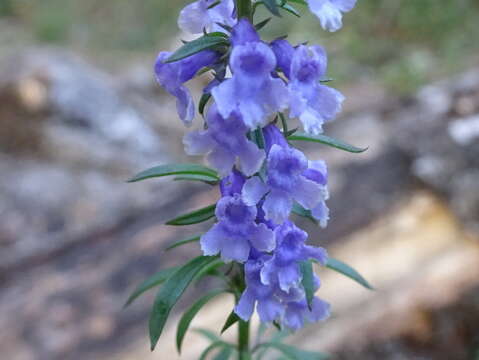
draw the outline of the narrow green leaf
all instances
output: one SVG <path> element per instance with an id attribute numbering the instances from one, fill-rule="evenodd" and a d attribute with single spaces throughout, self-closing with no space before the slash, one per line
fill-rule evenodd
<path id="1" fill-rule="evenodd" d="M 208 102 L 212 96 L 210 93 L 205 93 L 201 96 L 198 107 L 199 112 L 203 117 L 205 108 Z"/>
<path id="2" fill-rule="evenodd" d="M 288 0 L 288 2 L 293 3 L 295 3 L 303 5 L 308 5 L 306 1 L 304 0 Z"/>
<path id="3" fill-rule="evenodd" d="M 160 285 L 168 279 L 174 272 L 178 270 L 179 267 L 173 267 L 171 268 L 165 269 L 158 272 L 154 275 L 150 277 L 138 286 L 130 296 L 124 305 L 126 307 L 133 303 L 135 299 L 139 297 L 140 295 L 156 286 Z"/>
<path id="4" fill-rule="evenodd" d="M 218 258 L 214 257 L 200 256 L 193 259 L 177 270 L 165 283 L 157 294 L 150 316 L 149 323 L 149 329 L 151 345 L 151 349 L 153 351 L 160 337 L 170 312 L 172 308 L 182 295 L 188 286 L 200 270 Z"/>
<path id="5" fill-rule="evenodd" d="M 370 290 L 374 290 L 374 289 L 365 278 L 361 275 L 354 269 L 348 265 L 339 260 L 333 258 L 329 258 L 325 266 L 348 277 Z"/>
<path id="6" fill-rule="evenodd" d="M 215 297 L 222 293 L 226 291 L 223 289 L 218 289 L 210 292 L 205 295 L 198 300 L 185 312 L 181 318 L 177 328 L 176 341 L 178 353 L 181 353 L 182 344 L 187 331 L 193 319 L 205 304 L 206 304 Z"/>
<path id="7" fill-rule="evenodd" d="M 220 179 L 216 171 L 207 167 L 201 165 L 195 164 L 183 163 L 185 164 L 167 164 L 154 167 L 141 172 L 136 175 L 127 182 L 135 182 L 151 178 L 153 178 L 174 175 L 201 175 L 210 178 L 211 181 L 216 181 L 220 180 Z"/>
<path id="8" fill-rule="evenodd" d="M 312 263 L 309 259 L 308 261 L 304 261 L 300 263 L 300 268 L 302 275 L 302 284 L 304 288 L 307 302 L 310 310 L 312 309 L 312 303 L 314 296 L 315 291 L 314 286 L 314 275 Z"/>
<path id="9" fill-rule="evenodd" d="M 184 175 L 178 176 L 173 179 L 176 181 L 194 181 L 206 183 L 210 185 L 215 185 L 219 182 L 217 181 L 212 181 L 212 177 L 197 174 L 194 174 L 190 175 Z"/>
<path id="10" fill-rule="evenodd" d="M 262 21 L 255 25 L 255 29 L 258 31 L 260 30 L 270 22 L 272 18 L 270 18 L 272 17 L 268 18 Z"/>
<path id="11" fill-rule="evenodd" d="M 209 220 L 215 216 L 215 212 L 216 204 L 211 205 L 180 216 L 166 222 L 167 225 L 171 225 L 180 226 L 189 225 L 203 222 Z"/>
<path id="12" fill-rule="evenodd" d="M 265 6 L 272 14 L 276 16 L 281 17 L 281 15 L 278 9 L 278 6 L 276 0 L 262 0 L 262 1 Z"/>
<path id="13" fill-rule="evenodd" d="M 279 351 L 290 360 L 324 360 L 329 358 L 329 356 L 325 354 L 317 352 L 313 352 L 301 350 L 293 346 L 278 342 L 269 342 L 258 345 L 257 349 L 261 347 L 273 348 Z"/>
<path id="14" fill-rule="evenodd" d="M 221 341 L 221 338 L 219 337 L 213 332 L 209 330 L 202 328 L 197 328 L 192 331 L 194 331 L 198 333 L 212 342 L 219 341 Z"/>
<path id="15" fill-rule="evenodd" d="M 222 34 L 224 33 L 211 33 L 191 41 L 185 44 L 171 55 L 168 59 L 166 59 L 165 63 L 169 63 L 181 60 L 197 53 L 204 50 L 216 48 L 220 46 L 226 46 L 230 44 Z"/>
<path id="16" fill-rule="evenodd" d="M 228 360 L 231 356 L 234 350 L 234 348 L 230 346 L 226 346 L 212 359 L 215 360 Z"/>
<path id="17" fill-rule="evenodd" d="M 311 211 L 304 208 L 299 204 L 298 203 L 294 203 L 292 208 L 292 212 L 297 215 L 308 219 L 313 222 L 313 223 L 318 224 L 318 222 L 312 215 Z"/>
<path id="18" fill-rule="evenodd" d="M 214 342 L 207 347 L 200 356 L 199 359 L 200 360 L 205 360 L 209 354 L 210 353 L 215 349 L 220 347 L 224 347 L 226 346 L 230 347 L 229 344 L 225 343 L 226 342 L 219 340 L 221 341 L 218 341 Z"/>
<path id="19" fill-rule="evenodd" d="M 365 151 L 369 148 L 361 148 L 350 145 L 344 142 L 330 137 L 322 134 L 318 135 L 311 135 L 304 133 L 297 133 L 288 137 L 288 140 L 295 141 L 301 141 L 316 142 L 346 151 L 353 153 L 360 153 Z"/>
<path id="20" fill-rule="evenodd" d="M 228 329 L 240 320 L 240 319 L 237 314 L 233 311 L 232 311 L 228 317 L 222 329 L 221 330 L 221 334 L 222 334 Z"/>
<path id="21" fill-rule="evenodd" d="M 176 242 L 166 248 L 165 251 L 168 251 L 181 246 L 191 243 L 196 242 L 200 240 L 201 235 L 196 235 L 180 241 L 178 241 Z"/>
<path id="22" fill-rule="evenodd" d="M 280 6 L 280 7 L 286 11 L 297 17 L 301 17 L 300 13 L 292 6 L 286 3 L 285 3 Z"/>
<path id="23" fill-rule="evenodd" d="M 216 260 L 206 266 L 199 271 L 195 277 L 194 281 L 198 281 L 203 277 L 207 275 L 215 275 L 218 268 L 224 265 L 224 262 L 220 259 L 216 259 Z"/>

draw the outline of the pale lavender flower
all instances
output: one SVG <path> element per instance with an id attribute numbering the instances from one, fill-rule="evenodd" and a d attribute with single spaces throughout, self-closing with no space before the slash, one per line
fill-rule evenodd
<path id="1" fill-rule="evenodd" d="M 284 315 L 282 319 L 282 325 L 294 331 L 301 329 L 304 326 L 305 322 L 312 323 L 327 319 L 330 315 L 330 304 L 316 297 L 315 297 L 312 302 L 310 311 L 305 298 L 304 298 L 299 301 L 293 301 L 286 303 L 285 308 Z"/>
<path id="2" fill-rule="evenodd" d="M 194 77 L 201 68 L 214 64 L 219 58 L 219 54 L 213 51 L 205 50 L 179 61 L 168 63 L 164 62 L 172 54 L 169 52 L 162 52 L 158 55 L 155 66 L 156 79 L 161 86 L 172 95 L 177 98 L 176 104 L 178 113 L 183 122 L 188 126 L 191 125 L 195 112 L 195 106 L 190 91 L 183 84 Z"/>
<path id="3" fill-rule="evenodd" d="M 310 211 L 315 219 L 318 220 L 321 227 L 326 227 L 329 220 L 329 210 L 326 204 L 326 200 L 328 200 L 329 196 L 329 192 L 327 187 L 328 175 L 327 166 L 325 162 L 321 160 L 315 161 L 308 161 L 308 168 L 303 174 L 306 178 L 315 182 L 321 186 L 321 201 Z"/>
<path id="4" fill-rule="evenodd" d="M 226 176 L 231 170 L 235 163 L 238 158 L 241 171 L 246 175 L 250 176 L 257 172 L 261 167 L 265 157 L 265 152 L 261 150 L 252 142 L 248 140 L 246 136 L 248 129 L 236 113 L 231 113 L 229 117 L 225 119 L 220 115 L 214 103 L 209 109 L 206 118 L 208 129 L 201 131 L 195 131 L 191 132 L 184 137 L 185 151 L 191 155 L 199 155 L 208 154 L 207 159 L 208 163 L 217 170 L 222 176 Z"/>
<path id="5" fill-rule="evenodd" d="M 308 4 L 311 11 L 314 14 L 319 18 L 321 25 L 324 29 L 333 32 L 339 30 L 342 26 L 342 13 L 347 12 L 353 9 L 356 3 L 356 0 L 308 0 Z"/>
<path id="6" fill-rule="evenodd" d="M 284 312 L 284 307 L 274 292 L 278 289 L 273 286 L 265 285 L 261 282 L 260 273 L 265 261 L 269 259 L 270 255 L 262 255 L 256 254 L 244 265 L 246 287 L 238 303 L 235 308 L 235 312 L 243 321 L 248 321 L 251 317 L 257 303 L 257 309 L 261 322 L 266 323 L 280 319 Z"/>
<path id="7" fill-rule="evenodd" d="M 322 47 L 318 46 L 314 46 L 308 47 L 300 45 L 295 51 L 291 60 L 289 89 L 290 91 L 290 118 L 299 118 L 306 132 L 317 135 L 322 132 L 322 126 L 325 122 L 333 120 L 340 111 L 344 96 L 338 91 L 330 87 L 320 84 L 320 80 L 326 73 L 327 60 L 326 53 Z"/>
<path id="8" fill-rule="evenodd" d="M 236 22 L 236 18 L 234 14 L 234 0 L 223 0 L 218 4 L 210 8 L 217 0 L 198 0 L 188 5 L 181 10 L 178 20 L 178 25 L 181 30 L 194 34 L 202 33 L 205 29 L 208 31 L 225 31 L 218 23 L 229 26 L 233 26 Z"/>
<path id="9" fill-rule="evenodd" d="M 299 286 L 302 279 L 302 275 L 300 269 L 300 262 L 312 259 L 316 260 L 322 264 L 326 264 L 327 258 L 326 250 L 322 248 L 306 245 L 308 234 L 304 231 L 297 227 L 291 221 L 287 221 L 275 229 L 275 236 L 277 244 L 273 256 L 266 262 L 261 270 L 261 281 L 264 285 L 279 284 L 280 289 L 288 293 L 291 289 Z"/>
<path id="10" fill-rule="evenodd" d="M 234 112 L 238 113 L 247 127 L 253 129 L 266 123 L 269 116 L 286 108 L 288 97 L 287 87 L 281 79 L 273 78 L 270 73 L 276 68 L 276 59 L 274 53 L 268 45 L 260 41 L 253 26 L 245 19 L 241 19 L 234 28 L 232 39 L 233 48 L 230 58 L 229 65 L 233 73 L 233 77 L 224 81 L 212 89 L 212 94 L 222 116 L 227 118 Z"/>
<path id="11" fill-rule="evenodd" d="M 291 211 L 294 200 L 306 209 L 312 209 L 321 201 L 321 185 L 305 177 L 304 173 L 308 168 L 308 161 L 302 152 L 289 146 L 278 128 L 273 125 L 268 125 L 265 129 L 264 134 L 266 145 L 266 149 L 269 150 L 266 165 L 266 182 L 263 182 L 258 176 L 247 180 L 242 192 L 242 196 L 245 202 L 250 205 L 256 204 L 265 196 L 262 208 L 265 214 L 265 218 L 272 221 L 277 224 L 283 223 L 288 217 Z"/>
<path id="12" fill-rule="evenodd" d="M 218 221 L 208 232 L 201 237 L 200 244 L 204 255 L 208 256 L 220 254 L 223 261 L 229 261 L 233 260 L 242 263 L 248 260 L 251 248 L 253 248 L 259 251 L 269 252 L 273 250 L 275 246 L 274 233 L 264 224 L 258 224 L 255 222 L 257 211 L 256 206 L 249 206 L 244 203 L 238 193 L 232 196 L 225 196 L 220 199 L 217 204 L 215 214 Z"/>

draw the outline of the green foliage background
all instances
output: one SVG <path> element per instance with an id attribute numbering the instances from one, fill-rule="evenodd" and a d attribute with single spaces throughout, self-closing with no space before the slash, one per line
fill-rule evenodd
<path id="1" fill-rule="evenodd" d="M 299 20 L 289 14 L 282 16 L 288 21 L 274 21 L 268 37 L 289 33 L 292 40 L 301 41 L 305 39 L 326 45 L 331 55 L 331 71 L 333 76 L 342 82 L 371 77 L 378 78 L 391 89 L 401 93 L 408 93 L 427 81 L 464 68 L 478 62 L 479 38 L 479 2 L 475 0 L 359 0 L 357 8 L 345 16 L 345 27 L 339 33 L 329 34 L 321 30 L 317 21 L 305 8 L 297 8 L 305 15 Z M 0 0 L 0 19 L 7 19 L 15 24 L 35 41 L 65 45 L 100 56 L 105 56 L 115 62 L 118 57 L 154 54 L 162 47 L 174 47 L 170 39 L 177 34 L 176 19 L 179 9 L 190 1 L 142 0 L 111 0 L 107 1 L 87 0 Z M 258 21 L 268 16 L 267 12 L 261 12 Z"/>

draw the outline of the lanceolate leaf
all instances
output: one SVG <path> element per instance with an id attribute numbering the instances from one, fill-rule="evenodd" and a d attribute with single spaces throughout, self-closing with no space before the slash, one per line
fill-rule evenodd
<path id="1" fill-rule="evenodd" d="M 209 49 L 214 49 L 220 46 L 225 46 L 229 45 L 224 33 L 211 33 L 191 41 L 185 44 L 170 56 L 165 62 L 166 63 L 175 62 L 195 54 L 201 51 Z"/>
<path id="2" fill-rule="evenodd" d="M 327 267 L 344 275 L 348 277 L 357 282 L 366 288 L 371 290 L 375 289 L 369 284 L 367 280 L 354 269 L 348 265 L 344 263 L 339 260 L 332 258 L 328 258 L 326 265 Z"/>
<path id="3" fill-rule="evenodd" d="M 300 263 L 300 267 L 302 275 L 302 284 L 304 288 L 307 302 L 310 310 L 312 309 L 312 303 L 314 296 L 315 291 L 314 290 L 314 275 L 312 263 L 309 259 L 308 261 L 304 261 Z"/>
<path id="4" fill-rule="evenodd" d="M 195 164 L 190 164 L 186 163 L 184 164 L 168 164 L 157 166 L 141 172 L 136 175 L 131 179 L 127 182 L 135 182 L 151 178 L 153 178 L 174 175 L 201 175 L 207 178 L 211 181 L 216 181 L 221 180 L 215 170 L 206 167 L 201 165 Z"/>
<path id="5" fill-rule="evenodd" d="M 181 226 L 194 224 L 206 221 L 214 217 L 215 213 L 216 204 L 214 204 L 203 208 L 180 216 L 166 222 L 167 225 Z"/>
<path id="6" fill-rule="evenodd" d="M 285 2 L 282 6 L 281 4 L 281 8 L 297 17 L 300 17 L 300 13 L 292 6 L 286 3 Z"/>
<path id="7" fill-rule="evenodd" d="M 268 10 L 274 15 L 279 17 L 281 16 L 278 9 L 278 4 L 277 6 L 276 0 L 262 0 L 263 3 Z"/>
<path id="8" fill-rule="evenodd" d="M 202 235 L 196 235 L 186 239 L 176 242 L 166 248 L 165 251 L 168 251 L 175 248 L 185 245 L 190 243 L 199 241 L 201 236 Z"/>
<path id="9" fill-rule="evenodd" d="M 198 273 L 200 271 L 206 266 L 218 258 L 215 257 L 200 256 L 194 259 L 193 259 L 180 268 L 170 277 L 168 279 L 157 294 L 150 316 L 149 325 L 149 329 L 151 345 L 153 351 L 160 337 L 170 312 L 172 308 L 182 295 L 188 286 Z"/>
<path id="10" fill-rule="evenodd" d="M 273 348 L 281 352 L 287 359 L 294 360 L 325 360 L 329 358 L 329 356 L 325 354 L 317 352 L 313 352 L 301 350 L 295 347 L 278 342 L 270 342 L 261 344 L 256 348 L 266 347 L 269 348 Z"/>
<path id="11" fill-rule="evenodd" d="M 298 132 L 288 137 L 288 140 L 293 141 L 301 141 L 316 142 L 346 151 L 354 153 L 360 153 L 365 151 L 369 148 L 361 148 L 350 145 L 342 141 L 321 134 L 319 135 L 311 135 L 304 133 L 300 133 Z"/>
<path id="12" fill-rule="evenodd" d="M 130 296 L 124 306 L 125 307 L 129 305 L 137 298 L 142 294 L 156 286 L 160 285 L 168 279 L 171 275 L 177 271 L 179 267 L 173 267 L 171 268 L 165 269 L 158 272 L 154 275 L 149 278 L 139 285 L 136 289 Z"/>
<path id="13" fill-rule="evenodd" d="M 312 216 L 311 211 L 304 208 L 300 205 L 298 203 L 294 203 L 293 205 L 292 212 L 297 215 L 308 219 L 313 222 L 313 223 L 318 224 L 318 221 Z"/>
<path id="14" fill-rule="evenodd" d="M 206 106 L 208 102 L 212 96 L 210 93 L 206 93 L 201 96 L 198 107 L 199 113 L 202 115 L 204 115 L 204 111 Z"/>
<path id="15" fill-rule="evenodd" d="M 215 185 L 219 182 L 217 180 L 213 181 L 211 177 L 203 175 L 196 174 L 188 175 L 181 175 L 174 178 L 175 181 L 197 181 L 206 183 L 210 185 Z"/>
<path id="16" fill-rule="evenodd" d="M 218 289 L 212 291 L 208 293 L 193 304 L 183 315 L 178 325 L 176 339 L 178 352 L 181 353 L 182 344 L 186 333 L 189 327 L 191 322 L 196 315 L 201 309 L 204 305 L 217 296 L 225 291 L 224 289 Z"/>
<path id="17" fill-rule="evenodd" d="M 288 0 L 288 2 L 293 3 L 295 3 L 303 5 L 308 5 L 306 1 L 304 0 Z"/>
<path id="18" fill-rule="evenodd" d="M 215 360 L 229 360 L 234 350 L 234 348 L 230 346 L 226 346 L 212 359 Z"/>
<path id="19" fill-rule="evenodd" d="M 216 341 L 211 344 L 205 349 L 201 355 L 200 354 L 199 360 L 203 360 L 207 359 L 207 357 L 214 349 L 223 347 L 223 348 L 227 347 L 231 348 L 231 345 L 225 342 L 220 340 L 221 341 Z"/>
<path id="20" fill-rule="evenodd" d="M 255 29 L 258 31 L 262 29 L 263 27 L 269 23 L 272 18 L 270 18 L 272 17 L 268 18 L 262 21 L 255 25 Z"/>
<path id="21" fill-rule="evenodd" d="M 228 317 L 221 331 L 221 335 L 222 334 L 228 329 L 240 320 L 240 319 L 237 314 L 233 311 L 232 311 Z"/>

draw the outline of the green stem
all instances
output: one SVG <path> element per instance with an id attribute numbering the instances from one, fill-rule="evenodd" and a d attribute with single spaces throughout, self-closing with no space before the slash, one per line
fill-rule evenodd
<path id="1" fill-rule="evenodd" d="M 236 0 L 236 5 L 238 17 L 238 19 L 245 17 L 249 20 L 252 21 L 252 1 L 250 0 Z"/>
<path id="2" fill-rule="evenodd" d="M 239 354 L 238 359 L 241 360 L 251 360 L 251 356 L 249 350 L 250 325 L 250 321 L 246 322 L 241 320 L 238 323 L 238 352 Z"/>

